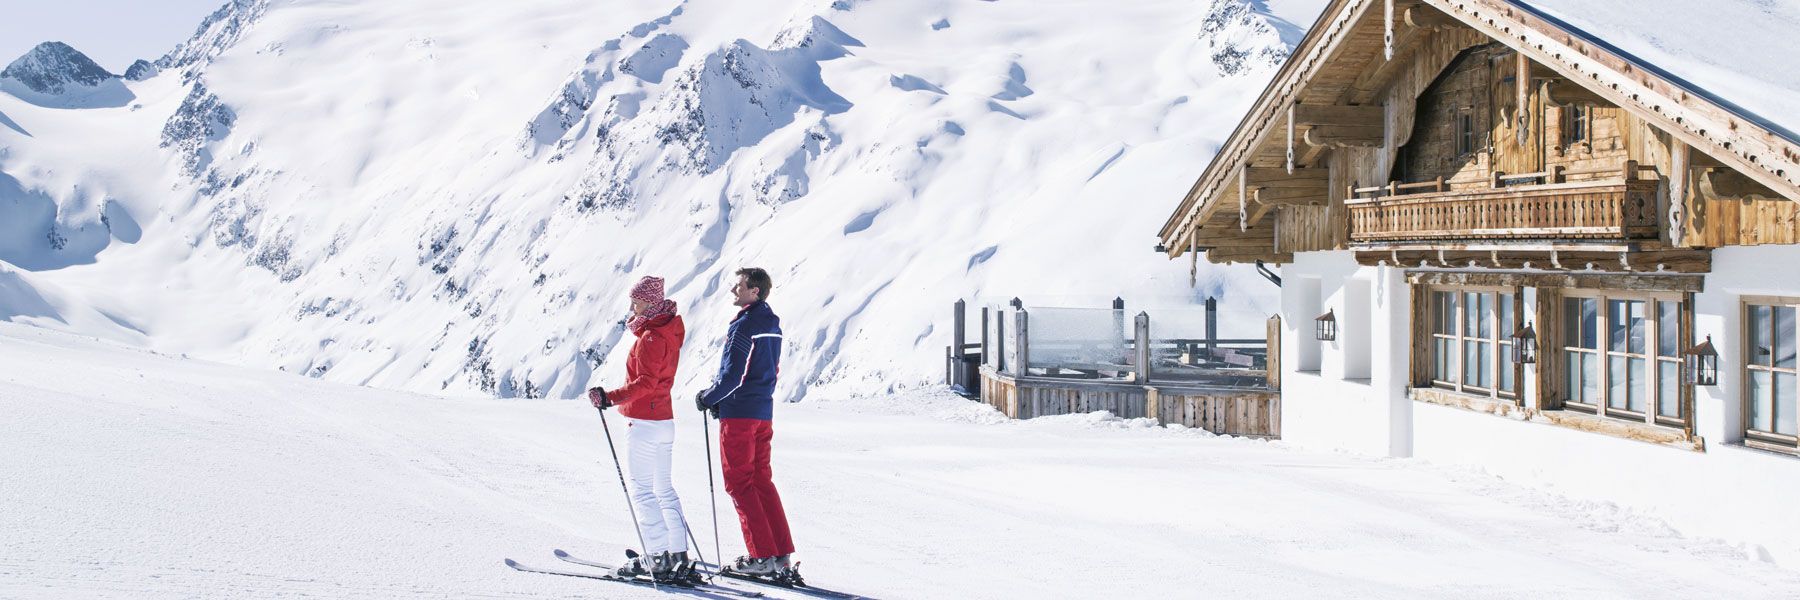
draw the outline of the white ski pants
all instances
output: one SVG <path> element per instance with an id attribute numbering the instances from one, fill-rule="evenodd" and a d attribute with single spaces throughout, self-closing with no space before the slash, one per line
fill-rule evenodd
<path id="1" fill-rule="evenodd" d="M 648 420 L 628 419 L 627 442 L 632 496 L 647 552 L 652 555 L 663 552 L 684 552 L 688 550 L 688 532 L 678 496 L 672 485 L 672 457 L 675 428 L 673 420 Z"/>

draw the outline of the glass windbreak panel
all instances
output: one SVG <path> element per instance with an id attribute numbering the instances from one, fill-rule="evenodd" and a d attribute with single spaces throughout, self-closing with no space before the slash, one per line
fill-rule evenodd
<path id="1" fill-rule="evenodd" d="M 1608 404 L 1611 408 L 1626 409 L 1627 392 L 1626 359 L 1622 356 L 1614 355 L 1610 357 L 1608 377 L 1609 377 Z"/>
<path id="2" fill-rule="evenodd" d="M 1610 335 L 1608 350 L 1616 352 L 1644 353 L 1644 309 L 1642 301 L 1614 300 L 1609 302 L 1609 310 L 1608 314 Z"/>
<path id="3" fill-rule="evenodd" d="M 1670 361 L 1658 361 L 1658 414 L 1665 417 L 1680 418 L 1679 396 L 1680 394 L 1679 363 Z"/>
<path id="4" fill-rule="evenodd" d="M 1774 420 L 1776 433 L 1786 435 L 1796 435 L 1796 389 L 1796 374 L 1777 372 L 1774 376 L 1773 392 L 1775 397 Z"/>
<path id="5" fill-rule="evenodd" d="M 1679 302 L 1658 301 L 1658 356 L 1677 357 L 1680 351 L 1679 342 L 1680 329 L 1679 316 Z"/>
<path id="6" fill-rule="evenodd" d="M 1751 428 L 1760 431 L 1771 431 L 1770 399 L 1771 385 L 1771 373 L 1767 371 L 1751 370 L 1750 375 L 1748 396 L 1751 416 Z"/>
<path id="7" fill-rule="evenodd" d="M 1773 330 L 1771 334 L 1773 341 L 1773 359 L 1775 368 L 1795 368 L 1795 326 L 1795 308 L 1791 306 L 1775 306 L 1773 310 Z"/>
<path id="8" fill-rule="evenodd" d="M 1028 359 L 1030 368 L 1053 368 L 1095 372 L 1099 376 L 1119 376 L 1133 367 L 1130 337 L 1134 335 L 1134 322 L 1122 311 L 1103 309 L 1039 307 L 1030 310 Z"/>
<path id="9" fill-rule="evenodd" d="M 1772 352 L 1770 336 L 1772 316 L 1770 306 L 1752 305 L 1749 311 L 1749 335 L 1750 353 L 1749 362 L 1756 365 L 1769 366 Z"/>

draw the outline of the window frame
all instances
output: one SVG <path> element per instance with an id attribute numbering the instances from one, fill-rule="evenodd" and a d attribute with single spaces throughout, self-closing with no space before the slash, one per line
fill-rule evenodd
<path id="1" fill-rule="evenodd" d="M 1476 138 L 1475 116 L 1473 110 L 1469 108 L 1457 108 L 1454 117 L 1454 129 L 1458 157 L 1466 156 L 1474 153 L 1478 150 Z"/>
<path id="2" fill-rule="evenodd" d="M 1525 396 L 1522 392 L 1525 382 L 1523 366 L 1509 359 L 1514 343 L 1510 336 L 1523 326 L 1524 307 L 1522 291 L 1518 287 L 1466 285 L 1427 285 L 1425 289 L 1424 337 L 1429 343 L 1430 362 L 1421 378 L 1429 386 L 1521 405 Z M 1471 293 L 1487 295 L 1490 301 L 1489 323 L 1490 335 L 1485 337 L 1467 335 L 1468 313 L 1467 296 Z M 1485 386 L 1467 383 L 1467 349 L 1470 342 L 1488 344 L 1487 360 L 1491 385 Z M 1453 314 L 1454 331 L 1448 334 L 1438 332 L 1439 305 L 1438 298 L 1439 293 L 1452 295 L 1456 304 Z M 1447 341 L 1453 350 L 1453 359 L 1447 367 L 1456 381 L 1439 380 L 1437 371 L 1439 340 Z M 1504 331 L 1500 317 L 1502 296 L 1510 298 L 1511 331 Z M 1501 389 L 1502 369 L 1511 369 L 1511 389 Z"/>
<path id="3" fill-rule="evenodd" d="M 1761 296 L 1747 295 L 1740 298 L 1740 330 L 1742 339 L 1739 346 L 1742 358 L 1740 372 L 1740 394 L 1741 424 L 1746 444 L 1793 452 L 1800 449 L 1800 416 L 1796 417 L 1796 435 L 1777 433 L 1781 416 L 1775 409 L 1780 405 L 1772 394 L 1769 400 L 1770 431 L 1755 430 L 1752 415 L 1752 403 L 1758 401 L 1750 394 L 1752 374 L 1758 371 L 1769 372 L 1773 382 L 1775 373 L 1795 374 L 1795 380 L 1800 383 L 1800 357 L 1794 367 L 1778 367 L 1771 364 L 1767 366 L 1755 364 L 1755 351 L 1751 329 L 1751 312 L 1755 306 L 1785 306 L 1796 310 L 1796 328 L 1791 333 L 1795 335 L 1795 344 L 1800 345 L 1800 298 L 1781 296 Z M 1770 333 L 1774 335 L 1774 318 L 1770 319 Z M 1800 385 L 1795 387 L 1790 393 L 1800 395 Z M 1800 409 L 1800 398 L 1796 398 L 1795 407 Z"/>
<path id="4" fill-rule="evenodd" d="M 1592 147 L 1594 116 L 1594 106 L 1588 103 L 1576 102 L 1562 108 L 1563 117 L 1561 125 L 1562 129 L 1562 147 L 1567 148 L 1573 148 L 1579 145 L 1586 145 L 1591 152 Z"/>
<path id="5" fill-rule="evenodd" d="M 1556 324 L 1556 359 L 1562 371 L 1556 382 L 1560 390 L 1562 409 L 1656 426 L 1686 429 L 1692 421 L 1691 386 L 1684 384 L 1680 375 L 1682 353 L 1692 345 L 1692 302 L 1683 292 L 1645 292 L 1597 289 L 1564 289 L 1559 300 L 1565 304 L 1559 308 L 1561 322 Z M 1642 360 L 1645 366 L 1644 411 L 1630 411 L 1628 400 L 1624 401 L 1625 408 L 1612 407 L 1612 363 L 1614 356 L 1625 359 L 1627 375 L 1631 359 Z M 1629 332 L 1624 348 L 1612 348 L 1612 302 L 1642 302 L 1644 327 L 1642 352 L 1630 352 Z M 1571 316 L 1565 305 L 1572 298 L 1596 301 L 1595 348 L 1589 349 L 1574 346 L 1565 336 Z M 1570 367 L 1568 357 L 1571 352 L 1595 355 L 1598 397 L 1593 404 L 1583 403 L 1570 380 L 1576 368 Z M 1662 415 L 1660 408 L 1661 388 L 1660 367 L 1664 362 L 1676 366 L 1676 417 Z M 1662 335 L 1661 304 L 1675 304 L 1676 336 L 1672 355 L 1663 355 L 1658 348 Z"/>

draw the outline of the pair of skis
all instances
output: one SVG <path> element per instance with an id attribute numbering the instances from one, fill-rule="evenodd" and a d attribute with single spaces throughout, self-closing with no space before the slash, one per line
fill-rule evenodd
<path id="1" fill-rule="evenodd" d="M 509 558 L 504 561 L 506 565 L 518 571 L 551 575 L 585 578 L 659 588 L 663 587 L 712 593 L 745 598 L 760 598 L 764 595 L 759 592 L 739 590 L 711 584 L 685 581 L 660 581 L 644 576 L 636 576 L 630 577 L 618 575 L 616 566 L 576 557 L 560 549 L 555 549 L 553 555 L 566 562 L 601 569 L 597 572 L 528 566 Z"/>
<path id="2" fill-rule="evenodd" d="M 770 577 L 745 574 L 722 568 L 718 565 L 701 561 L 698 566 L 709 569 L 723 577 L 792 590 L 819 597 L 843 600 L 872 600 L 864 596 L 815 587 L 805 583 L 795 571 Z M 794 570 L 799 566 L 796 562 Z"/>
<path id="3" fill-rule="evenodd" d="M 509 558 L 504 561 L 507 566 L 519 571 L 526 572 L 610 581 L 648 587 L 665 587 L 744 598 L 760 598 L 765 596 L 760 592 L 741 590 L 708 583 L 656 581 L 648 577 L 626 577 L 615 574 L 618 567 L 577 557 L 557 548 L 553 555 L 566 562 L 601 569 L 600 573 L 528 566 Z M 716 564 L 701 562 L 697 566 L 709 569 L 721 576 L 736 580 L 786 589 L 817 597 L 839 600 L 864 600 L 864 596 L 815 587 L 794 580 L 765 578 L 722 569 Z"/>

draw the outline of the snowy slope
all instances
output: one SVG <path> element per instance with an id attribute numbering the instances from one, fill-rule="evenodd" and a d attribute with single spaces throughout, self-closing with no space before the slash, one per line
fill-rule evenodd
<path id="1" fill-rule="evenodd" d="M 855 399 L 831 397 L 781 407 L 773 466 L 809 579 L 890 599 L 919 598 L 1792 598 L 1800 577 L 1716 542 L 1684 539 L 1638 514 L 1541 494 L 1491 477 L 1404 461 L 1309 453 L 1272 444 L 1083 414 L 1016 422 L 960 398 L 912 392 Z M 550 565 L 552 547 L 611 559 L 634 537 L 595 412 L 579 402 L 419 396 L 165 356 L 31 327 L 0 323 L 0 405 L 8 430 L 0 444 L 0 598 L 659 598 L 667 595 L 604 583 L 517 573 L 501 565 L 503 556 Z M 675 482 L 706 552 L 712 547 L 698 420 L 680 414 Z M 742 552 L 725 498 L 724 552 Z"/>
<path id="2" fill-rule="evenodd" d="M 116 79 L 134 98 L 126 105 L 71 111 L 0 93 L 0 255 L 13 283 L 101 321 L 0 305 L 7 319 L 337 381 L 410 390 L 563 397 L 619 373 L 625 288 L 644 273 L 665 276 L 698 341 L 718 340 L 733 309 L 722 300 L 723 279 L 742 265 L 769 268 L 787 336 L 783 396 L 793 400 L 822 385 L 864 386 L 925 380 L 937 374 L 951 300 L 1021 296 L 1029 303 L 1098 306 L 1117 294 L 1135 306 L 1189 304 L 1202 294 L 1223 294 L 1226 306 L 1256 317 L 1274 310 L 1273 288 L 1245 269 L 1205 268 L 1199 288 L 1189 289 L 1187 267 L 1152 253 L 1153 230 L 1323 3 L 1319 0 L 1096 2 L 729 0 L 590 2 L 582 0 L 482 3 L 232 0 L 141 81 Z M 681 389 L 695 388 L 716 356 L 711 343 L 688 348 Z"/>

